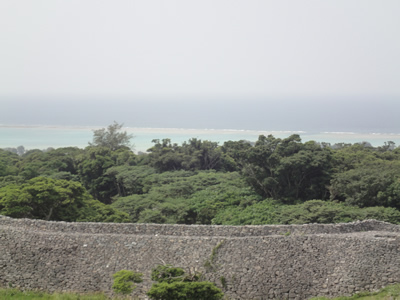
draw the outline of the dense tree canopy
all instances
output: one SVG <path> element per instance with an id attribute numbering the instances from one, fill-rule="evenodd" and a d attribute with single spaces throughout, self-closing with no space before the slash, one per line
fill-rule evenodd
<path id="1" fill-rule="evenodd" d="M 121 131 L 122 125 L 115 123 L 107 128 L 95 131 L 92 143 L 84 149 L 70 147 L 42 150 L 35 149 L 26 151 L 21 147 L 7 151 L 0 149 L 0 213 L 11 216 L 70 221 L 88 221 L 199 224 L 267 224 L 307 222 L 344 222 L 360 219 L 371 218 L 400 223 L 400 150 L 391 141 L 380 147 L 373 147 L 368 143 L 330 145 L 326 143 L 302 142 L 300 136 L 292 135 L 283 139 L 261 135 L 255 143 L 244 141 L 229 141 L 220 146 L 214 142 L 193 138 L 179 145 L 169 139 L 155 140 L 148 153 L 137 155 L 128 147 L 131 136 Z"/>
<path id="2" fill-rule="evenodd" d="M 286 203 L 292 203 L 299 200 L 303 201 L 308 199 L 321 198 L 326 199 L 326 194 L 325 187 L 329 184 L 331 168 L 330 168 L 331 152 L 329 148 L 322 148 L 314 142 L 302 143 L 299 135 L 293 135 L 285 139 L 278 139 L 271 136 L 266 137 L 261 135 L 256 143 L 254 147 L 242 153 L 241 158 L 243 165 L 242 171 L 251 186 L 262 196 L 281 200 Z"/>
<path id="3" fill-rule="evenodd" d="M 79 211 L 84 205 L 85 200 L 88 200 L 90 197 L 80 183 L 66 180 L 56 180 L 44 177 L 37 177 L 32 179 L 20 186 L 14 184 L 8 185 L 0 189 L 0 213 L 14 217 L 35 218 L 50 220 L 62 220 L 69 221 L 77 219 L 79 215 Z"/>

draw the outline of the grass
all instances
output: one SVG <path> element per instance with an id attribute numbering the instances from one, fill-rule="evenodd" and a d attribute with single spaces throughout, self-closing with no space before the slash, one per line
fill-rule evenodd
<path id="1" fill-rule="evenodd" d="M 105 295 L 100 293 L 94 294 L 83 294 L 85 295 L 74 293 L 57 293 L 51 294 L 43 292 L 35 291 L 21 291 L 17 289 L 0 289 L 0 299 L 3 300 L 112 300 Z M 359 293 L 350 297 L 342 297 L 332 298 L 320 297 L 309 299 L 312 300 L 381 300 L 400 300 L 400 284 L 394 284 L 386 287 L 377 292 L 365 292 Z M 117 297 L 112 299 L 126 299 L 126 298 Z"/>
<path id="2" fill-rule="evenodd" d="M 394 285 L 390 285 L 382 289 L 377 292 L 362 292 L 349 297 L 342 297 L 332 298 L 320 297 L 309 299 L 312 300 L 366 300 L 400 300 L 400 284 L 396 284 Z"/>
<path id="3" fill-rule="evenodd" d="M 108 300 L 112 299 L 101 293 L 91 294 L 85 294 L 85 295 L 74 293 L 58 293 L 50 294 L 45 292 L 35 291 L 21 291 L 17 289 L 13 289 L 0 289 L 0 299 L 5 300 L 10 300 L 8 299 L 17 300 Z"/>

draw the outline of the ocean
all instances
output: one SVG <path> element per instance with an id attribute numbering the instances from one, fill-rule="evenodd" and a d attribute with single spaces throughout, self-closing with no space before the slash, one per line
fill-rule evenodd
<path id="1" fill-rule="evenodd" d="M 349 132 L 318 132 L 296 131 L 271 131 L 220 129 L 192 129 L 170 128 L 142 128 L 124 127 L 123 130 L 133 135 L 132 144 L 135 152 L 146 152 L 153 144 L 151 140 L 169 138 L 174 143 L 180 144 L 192 138 L 217 142 L 221 145 L 226 141 L 237 141 L 241 140 L 256 141 L 259 135 L 267 135 L 271 134 L 275 137 L 280 138 L 285 138 L 293 134 L 299 134 L 303 142 L 312 140 L 318 142 L 325 142 L 333 144 L 342 142 L 347 143 L 368 142 L 375 146 L 381 146 L 388 141 L 392 141 L 399 145 L 400 143 L 400 134 L 390 133 L 371 133 Z M 71 146 L 82 148 L 86 147 L 93 137 L 93 131 L 102 127 L 82 126 L 12 126 L 0 125 L 0 148 L 24 146 L 27 149 L 46 149 L 50 147 L 55 148 Z"/>
<path id="2" fill-rule="evenodd" d="M 284 138 L 296 133 L 300 135 L 303 142 L 311 140 L 333 144 L 342 142 L 346 143 L 369 142 L 374 146 L 380 146 L 390 140 L 400 145 L 400 119 L 398 115 L 400 108 L 400 101 L 395 97 L 328 98 L 306 99 L 295 98 L 291 99 L 199 99 L 164 100 L 105 98 L 88 99 L 68 98 L 41 99 L 31 98 L 23 99 L 2 97 L 0 101 L 1 105 L 0 116 L 0 148 L 23 146 L 27 149 L 41 149 L 73 146 L 85 148 L 92 139 L 94 129 L 102 128 L 116 121 L 125 125 L 124 129 L 135 136 L 132 142 L 136 152 L 145 151 L 153 145 L 152 140 L 168 138 L 174 143 L 180 144 L 192 138 L 222 143 L 229 140 L 237 141 L 242 140 L 256 141 L 260 134 Z"/>

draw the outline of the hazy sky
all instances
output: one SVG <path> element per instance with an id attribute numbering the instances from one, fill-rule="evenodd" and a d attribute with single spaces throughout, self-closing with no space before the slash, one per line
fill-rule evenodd
<path id="1" fill-rule="evenodd" d="M 298 1 L 276 0 L 200 0 L 142 0 L 83 0 L 5 0 L 0 2 L 0 100 L 3 104 L 4 120 L 12 115 L 12 108 L 7 105 L 15 98 L 36 101 L 42 99 L 80 103 L 86 99 L 101 98 L 105 105 L 117 99 L 131 103 L 148 99 L 167 102 L 174 100 L 198 103 L 204 99 L 221 103 L 235 103 L 239 110 L 246 105 L 246 98 L 261 101 L 300 101 L 305 100 L 347 103 L 353 101 L 386 101 L 394 106 L 400 104 L 400 0 L 305 0 Z"/>

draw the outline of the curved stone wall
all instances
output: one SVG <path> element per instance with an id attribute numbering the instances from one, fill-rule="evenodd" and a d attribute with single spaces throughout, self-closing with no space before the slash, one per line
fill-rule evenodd
<path id="1" fill-rule="evenodd" d="M 372 220 L 345 224 L 325 225 L 315 224 L 301 225 L 245 226 L 165 225 L 149 224 L 119 224 L 48 222 L 38 220 L 14 219 L 0 216 L 0 285 L 20 287 L 24 289 L 41 289 L 51 291 L 72 291 L 87 292 L 101 290 L 111 294 L 112 274 L 124 268 L 144 273 L 144 282 L 138 285 L 135 294 L 143 298 L 147 289 L 151 286 L 150 273 L 154 266 L 163 262 L 204 273 L 206 278 L 216 283 L 230 299 L 307 299 L 314 296 L 348 295 L 358 291 L 378 289 L 391 283 L 400 282 L 400 226 Z M 216 254 L 211 262 L 212 268 L 205 268 L 205 263 L 210 260 L 213 249 L 217 249 Z M 221 283 L 221 276 L 227 281 L 224 288 Z"/>

